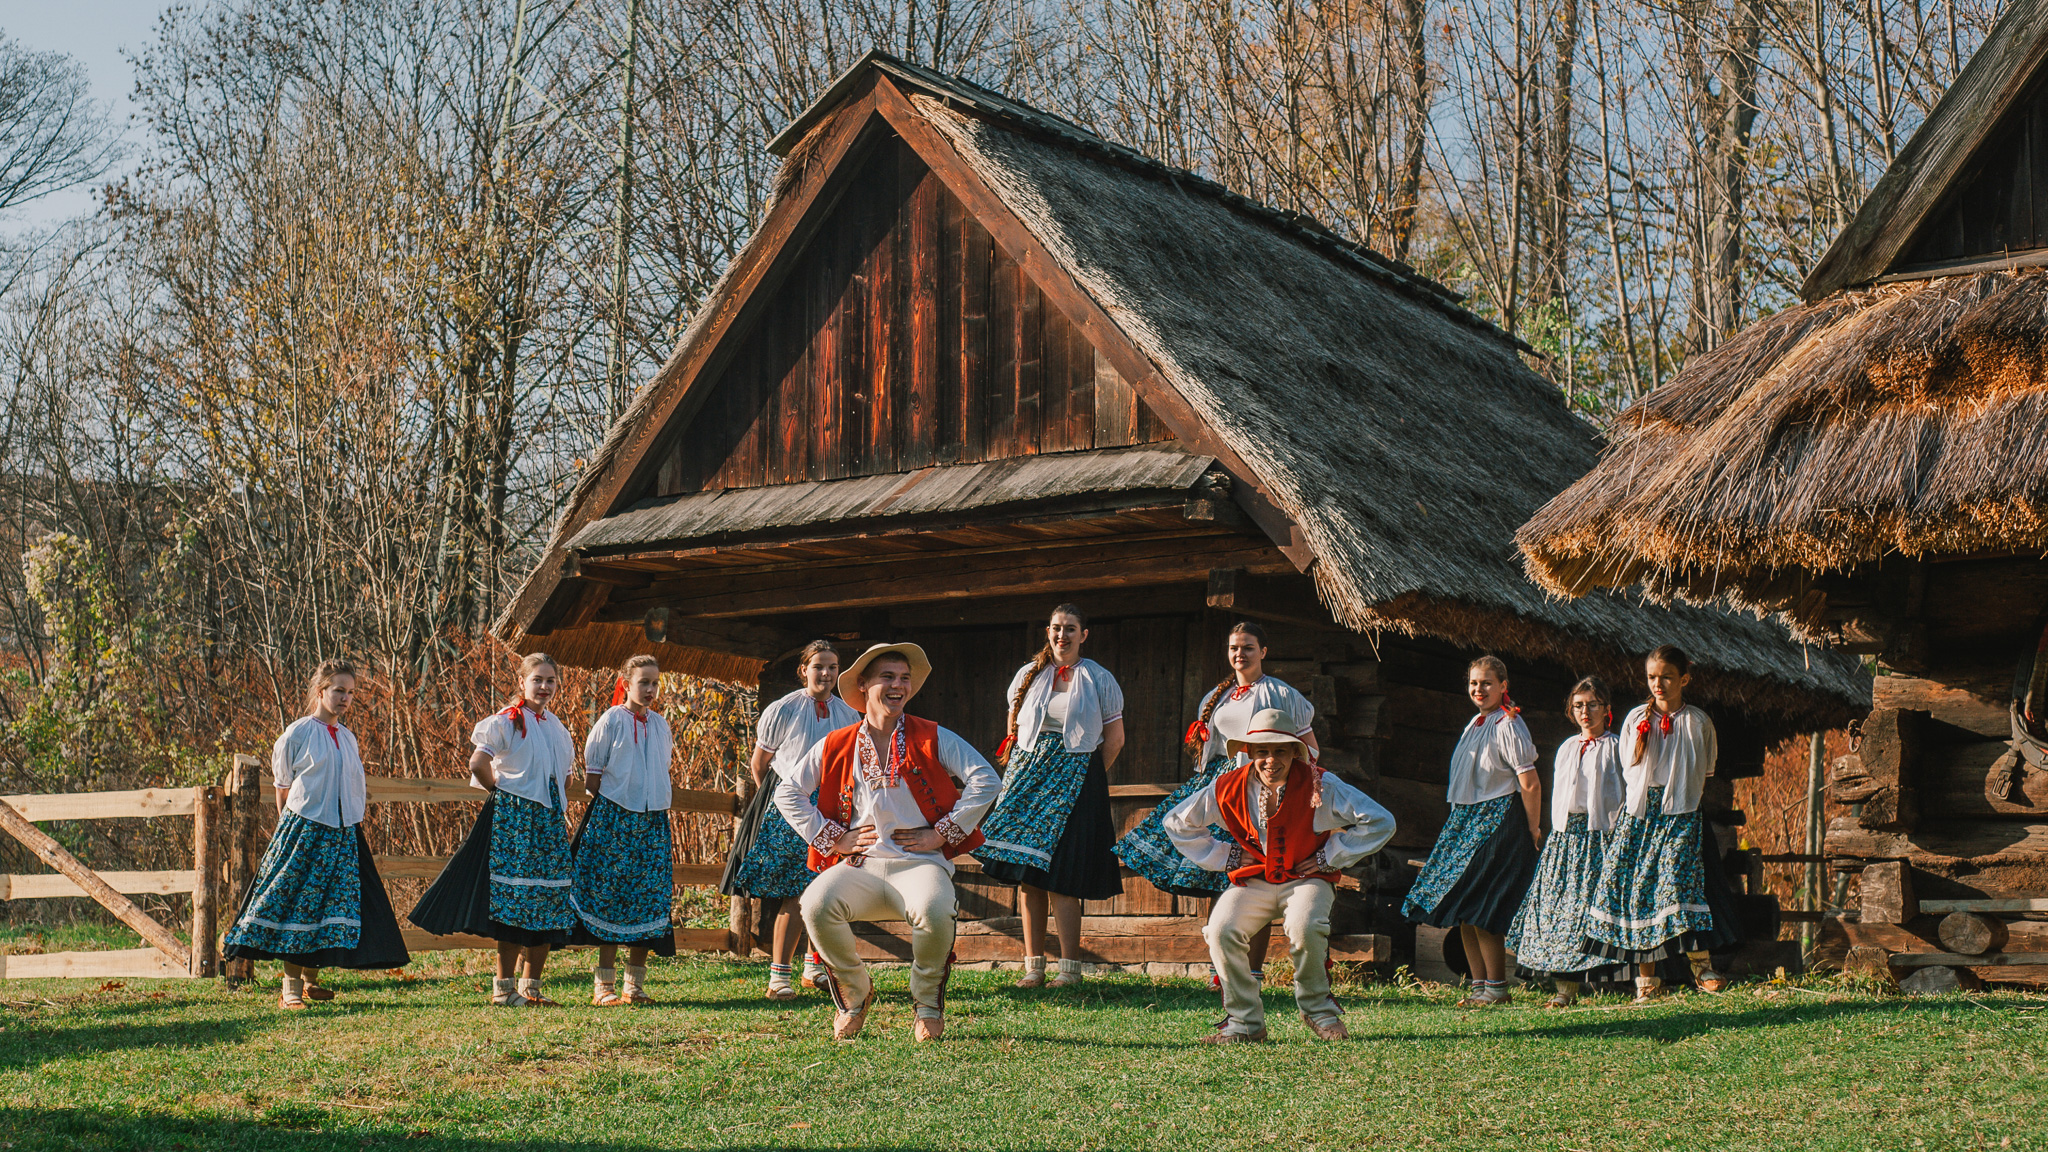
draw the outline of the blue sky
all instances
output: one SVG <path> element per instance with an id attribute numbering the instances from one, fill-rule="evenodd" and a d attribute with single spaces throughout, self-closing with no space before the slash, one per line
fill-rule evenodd
<path id="1" fill-rule="evenodd" d="M 132 72 L 121 51 L 139 49 L 148 39 L 158 13 L 166 6 L 166 0 L 0 0 L 0 33 L 35 49 L 62 51 L 80 60 L 88 69 L 96 100 L 109 107 L 116 120 L 126 123 L 134 109 L 127 96 L 132 87 Z M 0 221 L 0 232 L 44 226 L 90 210 L 94 206 L 91 191 L 83 188 L 42 198 Z M 130 128 L 131 137 L 139 137 L 139 131 Z"/>

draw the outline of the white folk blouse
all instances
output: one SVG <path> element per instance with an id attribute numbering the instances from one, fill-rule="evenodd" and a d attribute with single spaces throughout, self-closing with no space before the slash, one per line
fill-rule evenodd
<path id="1" fill-rule="evenodd" d="M 916 859 L 938 863 L 951 875 L 956 865 L 939 852 L 911 853 L 893 841 L 892 832 L 928 826 L 910 787 L 899 782 L 893 787 L 856 770 L 853 807 L 848 827 L 874 826 L 878 838 L 865 854 L 874 859 Z M 1003 781 L 976 749 L 942 725 L 937 732 L 937 754 L 943 769 L 964 782 L 953 810 L 940 820 L 940 830 L 956 843 L 972 833 L 1000 793 Z M 823 741 L 814 744 L 787 775 L 782 775 L 773 797 L 777 809 L 799 837 L 823 853 L 845 830 L 826 818 L 811 800 L 822 775 Z M 886 763 L 887 749 L 876 750 L 864 723 L 857 738 L 856 759 L 876 764 Z"/>
<path id="2" fill-rule="evenodd" d="M 1464 728 L 1451 758 L 1447 799 L 1452 805 L 1476 805 L 1517 791 L 1519 772 L 1533 769 L 1540 754 L 1520 716 L 1503 708 L 1478 716 Z"/>
<path id="3" fill-rule="evenodd" d="M 1644 703 L 1629 713 L 1621 729 L 1619 752 L 1627 790 L 1627 811 L 1638 818 L 1647 815 L 1649 788 L 1665 788 L 1661 810 L 1667 816 L 1697 811 L 1706 779 L 1714 774 L 1718 752 L 1717 732 L 1711 720 L 1701 710 L 1688 704 L 1669 716 L 1671 728 L 1668 734 L 1663 731 L 1663 713 L 1653 717 L 1651 706 Z M 1647 738 L 1648 744 L 1639 763 L 1630 763 L 1637 759 L 1637 748 Z M 1647 719 L 1650 727 L 1646 737 L 1638 731 Z"/>
<path id="4" fill-rule="evenodd" d="M 343 725 L 328 725 L 309 715 L 290 724 L 274 743 L 272 753 L 273 785 L 288 790 L 286 809 L 300 817 L 330 827 L 352 827 L 364 819 L 366 800 L 365 771 L 354 734 Z"/>
<path id="5" fill-rule="evenodd" d="M 1553 763 L 1551 822 L 1553 829 L 1563 830 L 1571 813 L 1585 813 L 1589 831 L 1609 831 L 1621 806 L 1623 797 L 1623 777 L 1620 758 L 1620 742 L 1614 733 L 1608 732 L 1589 740 L 1577 735 L 1567 739 L 1556 751 Z"/>
<path id="6" fill-rule="evenodd" d="M 652 708 L 639 716 L 624 704 L 611 707 L 595 722 L 586 739 L 584 749 L 586 776 L 600 776 L 597 787 L 598 794 L 627 810 L 637 812 L 662 811 L 670 808 L 673 791 L 671 776 L 672 733 L 666 719 Z"/>
<path id="7" fill-rule="evenodd" d="M 1320 852 L 1324 863 L 1331 872 L 1350 867 L 1383 848 L 1395 832 L 1395 819 L 1387 809 L 1333 774 L 1325 773 L 1321 780 L 1322 802 L 1313 812 L 1313 829 L 1331 833 Z M 1181 854 L 1198 867 L 1211 871 L 1227 871 L 1239 847 L 1233 838 L 1217 838 L 1209 829 L 1224 826 L 1214 782 L 1179 802 L 1162 820 L 1164 830 Z M 1259 803 L 1262 785 L 1254 774 L 1247 782 L 1247 802 L 1255 831 L 1264 839 L 1264 817 Z"/>
<path id="8" fill-rule="evenodd" d="M 1277 677 L 1266 675 L 1248 687 L 1227 686 L 1213 691 L 1202 699 L 1203 709 L 1220 692 L 1223 698 L 1211 715 L 1209 735 L 1202 749 L 1201 764 L 1206 766 L 1214 757 L 1226 754 L 1228 739 L 1243 737 L 1253 716 L 1268 708 L 1279 709 L 1291 718 L 1297 738 L 1307 738 L 1313 731 L 1314 707 L 1305 696 Z"/>
<path id="9" fill-rule="evenodd" d="M 566 805 L 566 787 L 575 759 L 574 741 L 565 726 L 550 710 L 537 713 L 526 707 L 522 716 L 524 731 L 521 735 L 512 715 L 519 705 L 478 721 L 471 736 L 472 744 L 490 755 L 499 790 L 547 806 L 551 806 L 549 783 L 552 779 Z M 484 785 L 472 778 L 472 785 L 480 788 Z"/>
<path id="10" fill-rule="evenodd" d="M 1054 693 L 1058 667 L 1050 663 L 1033 682 L 1019 709 L 1016 748 L 1033 748 L 1042 730 L 1056 725 L 1062 733 L 1067 751 L 1087 754 L 1101 747 L 1105 726 L 1122 718 L 1124 703 L 1122 690 L 1112 674 L 1091 659 L 1083 658 L 1074 665 L 1066 693 Z M 1015 700 L 1032 665 L 1027 663 L 1016 672 L 1004 697 L 1006 703 Z M 1053 704 L 1058 699 L 1064 706 L 1064 717 L 1053 716 Z"/>
<path id="11" fill-rule="evenodd" d="M 771 753 L 771 767 L 778 779 L 785 778 L 808 751 L 831 732 L 860 722 L 862 717 L 835 692 L 826 699 L 826 714 L 819 717 L 816 700 L 800 688 L 776 700 L 763 709 L 757 724 L 756 746 Z"/>

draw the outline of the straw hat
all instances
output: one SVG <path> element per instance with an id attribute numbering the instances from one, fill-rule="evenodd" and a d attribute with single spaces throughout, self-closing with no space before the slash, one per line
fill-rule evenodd
<path id="1" fill-rule="evenodd" d="M 924 651 L 919 645 L 908 643 L 874 644 L 852 662 L 838 677 L 837 690 L 842 699 L 857 712 L 866 713 L 866 700 L 859 687 L 861 676 L 871 663 L 887 654 L 897 656 L 910 663 L 911 683 L 906 701 L 920 691 L 931 672 L 931 664 Z"/>
<path id="2" fill-rule="evenodd" d="M 1292 745 L 1296 759 L 1310 761 L 1314 758 L 1308 748 L 1295 735 L 1290 716 L 1280 709 L 1268 708 L 1253 715 L 1243 736 L 1229 738 L 1226 743 L 1228 753 L 1234 756 L 1254 746 Z"/>

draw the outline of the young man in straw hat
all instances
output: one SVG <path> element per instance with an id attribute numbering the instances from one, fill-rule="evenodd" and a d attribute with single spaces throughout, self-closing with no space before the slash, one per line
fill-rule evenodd
<path id="1" fill-rule="evenodd" d="M 864 718 L 819 740 L 776 789 L 776 808 L 810 847 L 809 866 L 822 874 L 808 886 L 800 905 L 807 930 L 826 963 L 835 1004 L 834 1037 L 847 1041 L 859 1035 L 874 994 L 871 974 L 857 954 L 852 922 L 904 919 L 911 928 L 910 988 L 917 1040 L 938 1040 L 943 1032 L 943 1002 L 955 932 L 954 857 L 980 845 L 979 822 L 1000 793 L 1000 779 L 984 758 L 957 735 L 926 719 L 905 715 L 904 708 L 932 671 L 924 651 L 914 643 L 871 646 L 838 677 L 838 694 Z"/>
<path id="2" fill-rule="evenodd" d="M 1394 819 L 1385 808 L 1315 765 L 1285 712 L 1270 708 L 1254 714 L 1244 735 L 1227 741 L 1227 751 L 1247 758 L 1175 807 L 1162 822 L 1177 849 L 1200 868 L 1228 873 L 1232 886 L 1217 900 L 1205 931 L 1215 971 L 1220 975 L 1227 1018 L 1204 1043 L 1262 1042 L 1267 1036 L 1259 982 L 1252 976 L 1248 946 L 1279 915 L 1290 944 L 1297 1004 L 1312 1034 L 1327 1041 L 1347 1038 L 1340 1007 L 1331 994 L 1327 963 L 1330 917 L 1337 874 L 1380 849 L 1393 836 Z M 1218 840 L 1210 826 L 1226 828 L 1231 837 Z"/>

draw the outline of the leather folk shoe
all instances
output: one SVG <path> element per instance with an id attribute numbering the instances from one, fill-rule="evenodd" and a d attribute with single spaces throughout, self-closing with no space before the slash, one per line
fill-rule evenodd
<path id="1" fill-rule="evenodd" d="M 914 1020 L 914 1038 L 919 1042 L 939 1041 L 943 1036 L 945 1027 L 943 1017 L 929 1017 L 920 1015 Z"/>
<path id="2" fill-rule="evenodd" d="M 1304 1023 L 1316 1038 L 1326 1041 L 1341 1041 L 1349 1038 L 1348 1030 L 1340 1017 L 1330 1016 L 1319 1020 L 1304 1013 L 1302 1017 Z"/>

